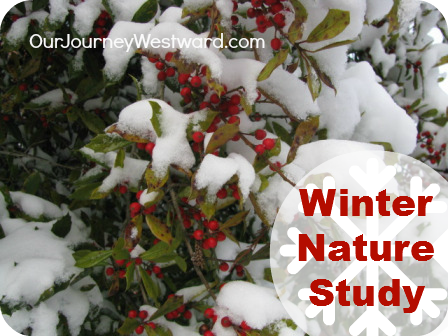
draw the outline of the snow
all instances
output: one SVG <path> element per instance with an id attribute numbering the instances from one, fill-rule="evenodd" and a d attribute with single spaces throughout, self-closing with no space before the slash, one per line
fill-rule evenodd
<path id="1" fill-rule="evenodd" d="M 58 24 L 63 22 L 68 14 L 69 6 L 69 2 L 65 0 L 49 0 L 50 11 L 50 15 L 48 17 L 50 24 Z"/>
<path id="2" fill-rule="evenodd" d="M 124 1 L 118 0 L 109 0 L 108 2 L 113 14 L 116 21 L 132 21 L 133 16 L 137 11 L 147 0 L 128 0 Z"/>
<path id="3" fill-rule="evenodd" d="M 279 320 L 289 317 L 277 297 L 274 289 L 270 289 L 252 284 L 247 282 L 239 281 L 235 281 L 226 284 L 221 290 L 217 298 L 218 307 L 217 311 L 219 318 L 226 316 L 230 318 L 233 323 L 238 324 L 244 321 L 252 328 L 257 329 L 261 329 L 270 324 Z M 221 329 L 220 323 L 216 323 L 213 330 L 218 335 L 222 334 L 216 331 Z"/>
<path id="4" fill-rule="evenodd" d="M 101 0 L 86 0 L 73 7 L 75 18 L 73 25 L 73 27 L 76 31 L 81 37 L 85 37 L 89 35 L 93 28 L 95 20 L 98 18 L 101 12 Z"/>
<path id="5" fill-rule="evenodd" d="M 182 18 L 182 8 L 176 7 L 169 7 L 161 14 L 158 20 L 160 23 L 167 22 L 173 22 L 182 23 L 188 20 L 188 18 Z"/>
<path id="6" fill-rule="evenodd" d="M 62 217 L 63 215 L 62 211 L 55 205 L 50 202 L 33 195 L 26 194 L 21 192 L 11 192 L 10 194 L 13 201 L 21 210 L 33 218 L 38 218 L 42 216 L 49 218 L 55 218 Z"/>
<path id="7" fill-rule="evenodd" d="M 193 11 L 196 10 L 203 8 L 209 7 L 209 6 L 213 5 L 214 0 L 186 0 L 182 3 L 184 3 L 184 8 L 188 8 L 188 9 Z"/>
<path id="8" fill-rule="evenodd" d="M 124 74 L 128 63 L 137 49 L 136 41 L 132 39 L 135 36 L 139 37 L 140 36 L 148 33 L 154 24 L 150 22 L 148 23 L 138 23 L 122 21 L 115 22 L 115 23 L 108 36 L 110 40 L 123 39 L 129 41 L 134 41 L 130 49 L 126 47 L 122 48 L 115 48 L 109 43 L 105 43 L 105 47 L 103 53 L 106 63 L 104 70 L 107 77 L 111 80 L 119 80 Z M 119 2 L 124 5 L 125 3 Z"/>
<path id="9" fill-rule="evenodd" d="M 159 192 L 150 192 L 149 194 L 146 188 L 142 193 L 139 200 L 140 204 L 144 205 L 150 202 L 154 201 L 159 194 Z"/>
<path id="10" fill-rule="evenodd" d="M 159 87 L 159 82 L 157 78 L 157 75 L 159 71 L 156 69 L 155 64 L 151 63 L 147 58 L 147 57 L 142 56 L 141 59 L 141 64 L 143 76 L 142 81 L 141 81 L 143 89 L 145 93 L 150 95 L 154 95 L 156 94 Z"/>
<path id="11" fill-rule="evenodd" d="M 18 19 L 18 20 L 11 25 L 11 27 L 6 36 L 6 38 L 11 44 L 16 45 L 23 42 L 28 32 L 29 25 L 31 20 L 36 20 L 39 26 L 43 24 L 48 17 L 48 13 L 44 11 L 36 11 L 29 15 Z"/>
<path id="12" fill-rule="evenodd" d="M 238 177 L 238 185 L 244 199 L 248 197 L 251 185 L 255 182 L 255 173 L 251 164 L 242 156 L 235 153 L 231 153 L 225 159 L 211 154 L 205 156 L 196 175 L 195 182 L 196 188 L 201 189 L 207 189 L 209 197 L 214 197 L 226 182 L 230 180 L 232 176 L 237 175 Z"/>
<path id="13" fill-rule="evenodd" d="M 98 190 L 99 192 L 104 193 L 109 192 L 117 186 L 125 184 L 132 188 L 137 188 L 149 162 L 144 160 L 134 159 L 127 156 L 125 158 L 123 167 L 114 167 L 117 153 L 113 152 L 105 153 L 97 153 L 88 148 L 84 147 L 80 151 L 84 154 L 102 163 L 111 168 L 109 175 L 103 180 L 101 185 Z"/>
<path id="14" fill-rule="evenodd" d="M 55 109 L 63 106 L 65 102 L 64 101 L 64 92 L 60 89 L 56 89 L 51 91 L 50 91 L 38 97 L 31 100 L 32 105 L 33 104 L 42 105 L 49 104 L 51 108 Z M 71 98 L 70 102 L 74 102 L 77 100 L 77 96 L 74 92 L 69 89 L 65 89 L 65 91 L 67 95 L 71 95 L 72 98 Z"/>
<path id="15" fill-rule="evenodd" d="M 384 49 L 383 45 L 379 39 L 375 39 L 371 47 L 370 54 L 372 57 L 372 61 L 374 65 L 380 65 L 381 67 L 382 77 L 386 77 L 389 72 L 391 68 L 395 66 L 396 58 L 396 54 L 387 54 Z"/>
<path id="16" fill-rule="evenodd" d="M 386 16 L 389 13 L 392 8 L 393 4 L 393 0 L 367 0 L 367 6 L 366 17 L 369 22 L 372 22 L 376 20 L 380 20 Z"/>
<path id="17" fill-rule="evenodd" d="M 202 299 L 209 294 L 208 293 L 208 292 L 204 285 L 200 285 L 196 286 L 183 288 L 176 292 L 176 296 L 183 296 L 184 302 L 200 301 Z"/>

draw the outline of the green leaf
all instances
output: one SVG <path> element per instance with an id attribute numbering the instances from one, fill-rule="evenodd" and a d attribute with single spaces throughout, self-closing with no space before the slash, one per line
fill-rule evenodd
<path id="1" fill-rule="evenodd" d="M 152 321 L 170 312 L 175 310 L 184 304 L 183 296 L 175 296 L 170 298 L 150 317 L 150 321 Z"/>
<path id="2" fill-rule="evenodd" d="M 45 301 L 49 299 L 59 292 L 60 292 L 68 288 L 70 284 L 71 278 L 70 280 L 59 283 L 54 285 L 43 292 L 40 296 L 38 300 L 35 305 L 38 306 L 40 303 Z"/>
<path id="3" fill-rule="evenodd" d="M 53 223 L 52 230 L 51 228 L 52 233 L 61 238 L 63 238 L 70 232 L 72 223 L 70 214 L 67 213 L 64 217 L 60 218 L 54 225 Z"/>
<path id="4" fill-rule="evenodd" d="M 140 276 L 141 278 L 147 294 L 157 305 L 158 301 L 158 296 L 160 295 L 160 291 L 158 285 L 154 282 L 149 274 L 143 268 L 139 267 Z"/>
<path id="5" fill-rule="evenodd" d="M 318 77 L 316 73 L 309 63 L 306 60 L 305 64 L 307 69 L 307 84 L 310 92 L 314 101 L 315 100 L 319 97 L 322 88 L 322 84 Z"/>
<path id="6" fill-rule="evenodd" d="M 151 215 L 146 215 L 145 218 L 146 218 L 146 222 L 151 231 L 155 237 L 156 237 L 160 240 L 167 243 L 167 244 L 171 244 L 173 240 L 173 236 L 172 236 L 170 228 L 160 220 L 156 217 Z"/>
<path id="7" fill-rule="evenodd" d="M 307 56 L 307 58 L 314 70 L 317 75 L 321 81 L 329 87 L 336 91 L 336 89 L 332 82 L 331 78 L 323 71 L 321 69 L 318 63 L 315 59 L 315 58 L 311 56 Z"/>
<path id="8" fill-rule="evenodd" d="M 446 117 L 441 117 L 431 120 L 431 122 L 439 126 L 443 127 L 447 124 L 448 120 Z"/>
<path id="9" fill-rule="evenodd" d="M 105 153 L 123 148 L 128 146 L 132 143 L 118 136 L 114 135 L 104 134 L 100 134 L 91 140 L 90 143 L 84 146 L 95 151 L 96 152 L 100 152 Z"/>
<path id="10" fill-rule="evenodd" d="M 423 118 L 432 118 L 437 116 L 438 114 L 438 110 L 436 109 L 432 109 L 424 113 L 419 117 Z"/>
<path id="11" fill-rule="evenodd" d="M 153 170 L 149 166 L 146 170 L 145 175 L 145 179 L 147 183 L 147 193 L 151 192 L 156 191 L 163 187 L 167 182 L 169 177 L 169 172 L 167 171 L 166 175 L 161 178 L 157 177 Z"/>
<path id="12" fill-rule="evenodd" d="M 71 199 L 76 200 L 90 200 L 90 198 L 94 190 L 95 190 L 103 183 L 99 182 L 96 182 L 98 183 L 93 183 L 82 186 L 80 188 L 76 189 L 74 193 L 70 196 Z"/>
<path id="13" fill-rule="evenodd" d="M 79 116 L 87 128 L 91 131 L 97 134 L 102 133 L 106 127 L 102 119 L 92 112 L 88 112 L 77 108 L 77 112 Z"/>
<path id="14" fill-rule="evenodd" d="M 159 242 L 159 243 L 150 248 L 149 250 L 141 254 L 140 257 L 141 259 L 149 261 L 153 261 L 163 256 L 168 253 L 170 249 L 169 245 L 163 242 Z"/>
<path id="15" fill-rule="evenodd" d="M 444 55 L 434 67 L 436 67 L 444 65 L 448 63 L 448 55 L 445 56 Z"/>
<path id="16" fill-rule="evenodd" d="M 126 290 L 129 290 L 134 280 L 135 262 L 136 261 L 133 261 L 127 266 L 126 271 Z"/>
<path id="17" fill-rule="evenodd" d="M 260 73 L 257 79 L 258 82 L 263 81 L 269 78 L 275 69 L 284 63 L 289 53 L 289 49 L 282 49 L 267 63 Z"/>
<path id="18" fill-rule="evenodd" d="M 139 101 L 142 100 L 142 88 L 139 82 L 134 76 L 130 75 L 129 75 L 134 83 L 135 87 L 136 85 L 137 93 L 137 99 L 135 100 Z"/>
<path id="19" fill-rule="evenodd" d="M 38 172 L 34 172 L 28 176 L 24 182 L 24 186 L 23 186 L 25 193 L 32 194 L 36 194 L 40 187 L 42 181 L 41 180 L 40 173 Z"/>
<path id="20" fill-rule="evenodd" d="M 158 137 L 161 137 L 162 135 L 161 122 L 161 116 L 162 114 L 160 105 L 158 103 L 151 101 L 149 102 L 152 108 L 152 115 L 151 122 L 156 133 Z"/>
<path id="21" fill-rule="evenodd" d="M 114 167 L 117 168 L 117 167 L 124 168 L 124 162 L 126 157 L 126 153 L 124 149 L 120 149 L 118 152 L 114 163 Z"/>
<path id="22" fill-rule="evenodd" d="M 251 259 L 252 261 L 255 260 L 260 260 L 269 259 L 270 253 L 270 244 L 266 244 L 255 253 L 253 255 Z"/>
<path id="23" fill-rule="evenodd" d="M 229 219 L 224 223 L 220 226 L 220 228 L 221 230 L 233 227 L 237 225 L 243 221 L 246 217 L 248 215 L 249 211 L 244 211 L 246 212 L 241 212 L 235 215 Z"/>
<path id="24" fill-rule="evenodd" d="M 81 268 L 89 268 L 95 266 L 99 264 L 105 260 L 111 257 L 113 253 L 113 250 L 108 250 L 106 251 L 93 251 L 82 257 L 77 260 L 75 257 L 76 262 L 75 266 Z"/>
<path id="25" fill-rule="evenodd" d="M 31 58 L 29 62 L 25 64 L 21 71 L 21 75 L 20 75 L 19 79 L 23 79 L 28 77 L 34 74 L 39 70 L 40 66 L 41 59 L 39 58 Z"/>
<path id="26" fill-rule="evenodd" d="M 319 125 L 319 116 L 314 117 L 310 117 L 305 121 L 301 122 L 297 128 L 291 148 L 288 154 L 287 163 L 291 163 L 295 158 L 299 147 L 310 142 L 312 138 L 316 133 L 318 129 Z"/>
<path id="27" fill-rule="evenodd" d="M 158 1 L 156 0 L 148 0 L 140 7 L 134 15 L 132 19 L 133 22 L 146 23 L 152 20 L 156 14 L 158 9 Z"/>
<path id="28" fill-rule="evenodd" d="M 76 94 L 78 95 L 78 100 L 80 101 L 84 101 L 89 99 L 95 96 L 105 87 L 105 83 L 102 78 L 99 81 L 97 78 L 87 77 L 86 76 L 79 84 L 76 90 Z"/>
<path id="29" fill-rule="evenodd" d="M 302 4 L 299 0 L 292 0 L 290 1 L 293 6 L 295 14 L 295 18 L 290 27 L 288 31 L 288 38 L 290 42 L 294 44 L 296 41 L 300 40 L 303 36 L 303 24 L 307 21 L 308 15 L 306 8 Z"/>
<path id="30" fill-rule="evenodd" d="M 181 257 L 179 256 L 175 256 L 174 260 L 180 269 L 185 273 L 187 270 L 187 264 L 185 260 Z"/>
<path id="31" fill-rule="evenodd" d="M 117 331 L 120 335 L 129 335 L 133 333 L 136 328 L 140 325 L 140 321 L 137 319 L 126 318 L 126 319 L 123 324 Z"/>
<path id="32" fill-rule="evenodd" d="M 272 122 L 272 126 L 274 130 L 276 135 L 283 141 L 288 144 L 291 143 L 292 139 L 292 137 L 288 131 L 282 126 L 279 124 L 275 122 Z"/>
<path id="33" fill-rule="evenodd" d="M 226 124 L 218 128 L 213 134 L 208 144 L 206 149 L 206 153 L 209 154 L 214 152 L 233 138 L 238 134 L 239 130 L 239 126 L 235 123 L 231 124 Z"/>
<path id="34" fill-rule="evenodd" d="M 319 42 L 331 39 L 337 36 L 345 30 L 350 23 L 350 12 L 337 9 L 330 9 L 327 15 L 321 23 L 311 32 L 306 41 L 309 43 Z"/>

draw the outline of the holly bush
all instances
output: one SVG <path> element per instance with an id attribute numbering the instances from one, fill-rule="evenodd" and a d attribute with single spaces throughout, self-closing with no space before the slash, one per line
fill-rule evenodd
<path id="1" fill-rule="evenodd" d="M 318 0 L 205 0 L 126 0 L 36 0 L 16 5 L 4 19 L 1 30 L 0 207 L 0 306 L 10 326 L 26 335 L 109 335 L 113 334 L 182 335 L 304 335 L 284 311 L 273 289 L 269 260 L 270 229 L 283 199 L 304 174 L 321 162 L 341 153 L 366 149 L 387 150 L 412 155 L 444 174 L 447 167 L 446 152 L 447 95 L 440 88 L 440 67 L 448 62 L 448 27 L 439 12 L 431 6 L 403 0 L 341 2 Z M 187 45 L 143 46 L 133 42 L 126 48 L 113 48 L 107 39 L 150 37 L 156 39 L 176 37 L 185 41 L 209 37 L 204 46 Z M 56 47 L 50 43 L 58 38 L 101 42 L 95 47 Z M 265 43 L 257 46 L 229 43 L 256 38 Z M 34 47 L 39 38 L 46 40 L 46 45 Z M 432 37 L 435 31 L 442 37 L 436 44 Z M 222 44 L 219 48 L 212 42 L 219 38 Z"/>

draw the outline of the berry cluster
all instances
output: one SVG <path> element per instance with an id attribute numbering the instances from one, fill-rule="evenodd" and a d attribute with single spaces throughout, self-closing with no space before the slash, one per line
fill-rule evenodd
<path id="1" fill-rule="evenodd" d="M 183 304 L 178 308 L 166 314 L 165 316 L 167 320 L 175 320 L 179 318 L 183 318 L 187 320 L 190 320 L 192 317 L 192 312 L 189 310 L 187 308 L 185 304 Z M 175 297 L 175 295 L 174 294 L 170 294 L 168 297 L 168 299 Z"/>
<path id="2" fill-rule="evenodd" d="M 152 214 L 152 213 L 156 211 L 157 208 L 156 205 L 152 205 L 148 207 L 146 207 L 142 206 L 139 202 L 132 202 L 129 207 L 131 218 L 133 218 L 141 214 L 146 215 Z M 139 200 L 144 190 L 140 190 L 136 195 L 137 200 Z"/>
<path id="3" fill-rule="evenodd" d="M 153 272 L 157 278 L 162 279 L 164 278 L 164 274 L 162 273 L 162 269 L 157 265 L 153 263 L 145 262 L 139 257 L 132 259 L 123 259 L 115 260 L 115 263 L 118 267 L 117 271 L 114 267 L 107 267 L 105 271 L 106 275 L 110 277 L 117 274 L 118 278 L 123 279 L 126 277 L 126 272 L 127 268 L 131 266 L 133 263 L 137 266 L 144 266 L 145 270 L 148 275 L 152 275 Z M 131 248 L 130 252 L 133 250 Z"/>
<path id="4" fill-rule="evenodd" d="M 285 27 L 285 18 L 284 11 L 290 11 L 281 3 L 285 0 L 251 0 L 251 6 L 247 11 L 247 17 L 256 21 L 257 29 L 260 33 L 264 33 L 268 28 L 275 26 L 276 30 Z M 277 50 L 281 49 L 283 42 L 277 37 L 271 40 L 271 45 L 272 49 Z"/>
<path id="5" fill-rule="evenodd" d="M 428 131 L 418 134 L 417 138 L 421 148 L 426 150 L 428 154 L 427 159 L 432 165 L 439 164 L 441 160 L 446 155 L 447 143 L 442 144 L 440 148 L 435 148 L 434 141 L 434 137 L 437 133 L 432 134 L 431 132 Z"/>
<path id="6" fill-rule="evenodd" d="M 231 185 L 227 188 L 231 190 L 227 190 L 226 187 L 223 188 L 218 191 L 216 195 L 218 199 L 224 199 L 228 197 L 229 192 L 231 192 L 234 199 L 239 200 L 241 199 L 241 196 L 238 190 L 238 186 L 235 184 L 233 184 Z"/>
<path id="7" fill-rule="evenodd" d="M 132 310 L 128 312 L 128 317 L 131 319 L 139 319 L 141 323 L 140 325 L 136 327 L 135 332 L 135 333 L 139 335 L 142 334 L 145 330 L 145 325 L 154 330 L 155 328 L 156 330 L 157 326 L 154 322 L 145 322 L 145 321 L 148 317 L 149 316 L 147 311 L 141 309 L 138 313 L 136 310 Z"/>
<path id="8" fill-rule="evenodd" d="M 259 129 L 254 134 L 256 139 L 260 141 L 263 140 L 262 144 L 256 145 L 254 149 L 257 154 L 259 155 L 263 155 L 267 150 L 271 150 L 275 147 L 276 143 L 276 141 L 275 140 L 270 138 L 266 138 L 266 131 Z"/>
<path id="9" fill-rule="evenodd" d="M 151 142 L 147 142 L 149 143 L 137 143 L 137 148 L 144 151 L 150 155 L 152 156 L 153 151 L 155 147 L 155 143 Z"/>
<path id="10" fill-rule="evenodd" d="M 235 267 L 234 268 L 238 277 L 244 277 L 245 273 L 244 271 L 244 267 L 241 265 L 235 265 Z M 226 262 L 222 262 L 219 267 L 219 268 L 222 272 L 226 272 L 229 271 L 230 267 L 228 263 Z"/>
<path id="11" fill-rule="evenodd" d="M 100 15 L 94 24 L 94 30 L 96 34 L 99 38 L 103 39 L 108 37 L 110 31 L 110 27 L 111 27 L 113 23 L 110 14 L 106 11 L 102 11 Z"/>
<path id="12" fill-rule="evenodd" d="M 246 321 L 242 321 L 239 325 L 233 323 L 230 317 L 226 316 L 221 319 L 220 323 L 224 328 L 228 328 L 232 327 L 239 333 L 237 335 L 246 336 L 248 331 L 253 329 L 248 325 Z M 212 324 L 216 323 L 218 318 L 214 309 L 212 308 L 207 308 L 204 312 L 204 318 L 211 320 Z M 210 331 L 209 325 L 203 324 L 199 331 L 201 335 L 208 336 L 214 336 L 214 333 Z"/>
<path id="13" fill-rule="evenodd" d="M 414 63 L 408 60 L 407 60 L 406 64 L 406 68 L 407 70 L 411 70 L 413 68 L 414 73 L 416 73 L 417 74 L 420 70 L 420 68 L 422 64 L 421 60 Z"/>

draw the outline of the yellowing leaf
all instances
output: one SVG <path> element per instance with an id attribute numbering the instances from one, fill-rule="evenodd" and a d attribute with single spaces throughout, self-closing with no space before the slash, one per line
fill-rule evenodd
<path id="1" fill-rule="evenodd" d="M 167 172 L 162 178 L 158 177 L 152 169 L 151 167 L 146 168 L 145 177 L 147 184 L 147 192 L 150 192 L 155 191 L 161 188 L 165 185 L 168 180 L 169 174 L 167 170 Z"/>
<path id="2" fill-rule="evenodd" d="M 170 229 L 156 217 L 151 215 L 146 215 L 146 221 L 149 228 L 156 238 L 168 244 L 171 244 L 173 239 Z"/>
<path id="3" fill-rule="evenodd" d="M 158 137 L 161 137 L 162 135 L 161 122 L 160 117 L 161 119 L 161 108 L 159 104 L 155 102 L 151 101 L 148 103 L 151 105 L 152 109 L 152 115 L 151 122 L 156 133 Z"/>
<path id="4" fill-rule="evenodd" d="M 309 143 L 317 131 L 319 124 L 319 117 L 317 116 L 315 117 L 311 117 L 305 121 L 304 121 L 297 127 L 293 142 L 290 151 L 288 155 L 287 162 L 291 163 L 295 158 L 298 148 L 302 145 Z"/>
<path id="5" fill-rule="evenodd" d="M 295 14 L 295 18 L 290 27 L 288 31 L 288 38 L 291 43 L 294 43 L 299 40 L 303 37 L 303 25 L 306 21 L 308 17 L 308 14 L 306 9 L 299 0 L 292 0 L 290 1 L 294 8 Z"/>
<path id="6" fill-rule="evenodd" d="M 310 43 L 319 42 L 331 39 L 337 36 L 345 30 L 350 23 L 350 12 L 337 9 L 330 9 L 327 15 L 321 23 L 311 32 L 306 41 Z"/>
<path id="7" fill-rule="evenodd" d="M 230 140 L 238 134 L 239 130 L 239 126 L 235 123 L 231 124 L 226 124 L 217 129 L 213 134 L 207 146 L 206 151 L 207 154 L 212 153 Z"/>
<path id="8" fill-rule="evenodd" d="M 272 73 L 276 68 L 284 63 L 289 53 L 289 49 L 282 49 L 267 63 L 260 73 L 257 79 L 257 81 L 263 81 L 269 78 Z"/>
<path id="9" fill-rule="evenodd" d="M 130 142 L 139 143 L 146 143 L 150 140 L 137 136 L 137 135 L 130 134 L 126 132 L 121 131 L 118 126 L 118 124 L 114 124 L 107 128 L 106 133 L 112 134 L 113 133 L 120 135 L 122 138 Z"/>

